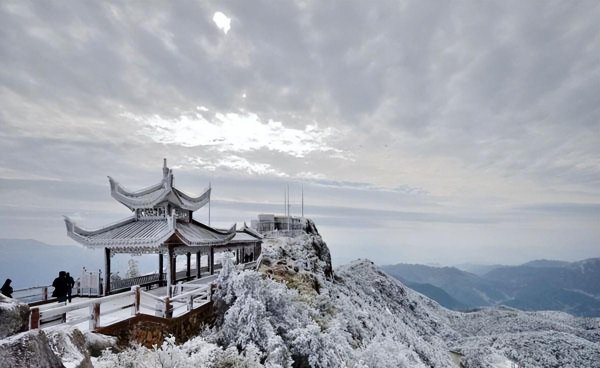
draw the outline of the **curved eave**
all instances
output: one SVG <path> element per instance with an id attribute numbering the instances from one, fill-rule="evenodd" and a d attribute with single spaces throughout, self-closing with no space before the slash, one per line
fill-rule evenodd
<path id="1" fill-rule="evenodd" d="M 129 191 L 109 176 L 109 180 L 111 192 L 111 196 L 116 200 L 132 210 L 140 208 L 150 208 L 161 202 L 167 197 L 170 192 L 170 189 L 164 180 L 157 184 L 139 191 Z"/>
<path id="2" fill-rule="evenodd" d="M 216 239 L 210 239 L 194 240 L 193 238 L 186 236 L 185 232 L 180 229 L 175 228 L 175 233 L 178 239 L 183 243 L 189 246 L 219 246 L 228 244 L 236 235 L 236 227 L 235 223 L 229 230 L 219 230 L 203 224 L 194 220 L 192 220 L 189 224 L 197 226 L 211 233 Z"/>
<path id="3" fill-rule="evenodd" d="M 137 247 L 141 246 L 148 247 L 158 247 L 168 239 L 175 231 L 173 227 L 173 219 L 167 219 L 167 224 L 166 228 L 155 235 L 151 237 L 147 236 L 144 237 L 138 236 L 123 238 L 105 238 L 97 236 L 131 224 L 137 222 L 134 216 L 130 217 L 118 222 L 99 229 L 91 230 L 85 229 L 78 226 L 71 220 L 65 216 L 65 222 L 68 236 L 79 243 L 90 248 L 103 247 L 111 248 L 112 247 Z"/>
<path id="4" fill-rule="evenodd" d="M 262 240 L 264 237 L 265 236 L 261 234 L 255 230 L 250 227 L 248 227 L 244 222 L 244 226 L 239 230 L 245 232 L 252 236 L 256 237 L 258 241 Z"/>
<path id="5" fill-rule="evenodd" d="M 197 197 L 190 196 L 170 185 L 172 177 L 168 176 L 159 183 L 147 188 L 137 191 L 132 191 L 128 190 L 117 182 L 113 178 L 109 177 L 111 196 L 116 200 L 127 207 L 131 210 L 154 207 L 164 202 L 169 202 L 183 209 L 191 211 L 195 211 L 203 207 L 209 202 L 211 190 L 209 187 L 204 193 Z"/>
<path id="6" fill-rule="evenodd" d="M 187 209 L 185 210 L 195 211 L 201 208 L 207 204 L 210 200 L 211 188 L 206 189 L 203 194 L 197 197 L 192 197 L 177 189 L 173 187 L 173 192 L 177 197 L 180 203 L 182 208 Z"/>

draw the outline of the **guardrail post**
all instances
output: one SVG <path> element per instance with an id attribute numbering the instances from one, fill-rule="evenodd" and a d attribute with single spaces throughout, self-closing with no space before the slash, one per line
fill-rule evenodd
<path id="1" fill-rule="evenodd" d="M 136 286 L 132 286 L 132 291 L 134 291 L 134 299 L 133 314 L 135 315 L 139 314 L 140 310 L 140 299 L 141 301 L 140 286 L 138 285 L 134 285 Z"/>
<path id="2" fill-rule="evenodd" d="M 164 317 L 167 318 L 172 318 L 173 310 L 172 312 L 170 299 L 171 298 L 167 297 L 165 299 L 165 312 Z"/>
<path id="3" fill-rule="evenodd" d="M 40 313 L 39 308 L 31 308 L 30 321 L 30 329 L 36 329 L 40 327 Z"/>
<path id="4" fill-rule="evenodd" d="M 100 303 L 92 303 L 94 304 L 90 304 L 89 308 L 90 316 L 90 320 L 89 327 L 90 331 L 95 331 L 100 324 Z"/>

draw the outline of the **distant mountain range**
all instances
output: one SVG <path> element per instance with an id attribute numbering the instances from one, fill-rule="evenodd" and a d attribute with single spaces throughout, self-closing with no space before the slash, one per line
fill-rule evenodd
<path id="1" fill-rule="evenodd" d="M 75 245 L 50 245 L 31 239 L 0 239 L 0 280 L 2 284 L 7 277 L 13 280 L 12 286 L 15 290 L 29 287 L 50 285 L 54 278 L 58 276 L 59 271 L 64 270 L 70 272 L 74 278 L 80 277 L 83 267 L 95 271 L 104 267 L 104 253 Z M 135 258 L 139 261 L 139 268 L 141 272 L 148 272 L 158 268 L 158 262 L 156 258 L 149 256 Z M 117 255 L 112 260 L 114 272 L 118 271 L 124 274 L 127 268 L 128 255 Z"/>
<path id="2" fill-rule="evenodd" d="M 559 310 L 579 316 L 600 316 L 600 258 L 594 258 L 576 262 L 569 262 L 549 260 L 536 260 L 517 266 L 496 266 L 460 265 L 464 268 L 470 269 L 474 272 L 469 272 L 453 267 L 435 267 L 411 264 L 402 264 L 383 266 L 382 269 L 392 276 L 400 280 L 417 291 L 435 300 L 447 308 L 455 310 L 464 310 L 487 306 L 505 305 L 524 310 Z"/>

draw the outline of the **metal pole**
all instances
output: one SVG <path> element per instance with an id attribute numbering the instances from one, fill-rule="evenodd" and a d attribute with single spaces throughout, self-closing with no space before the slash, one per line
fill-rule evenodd
<path id="1" fill-rule="evenodd" d="M 301 192 L 302 190 L 301 199 L 301 215 L 303 219 L 304 217 L 304 198 L 303 189 L 303 185 L 302 183 Z"/>
<path id="2" fill-rule="evenodd" d="M 209 193 L 208 210 L 208 223 L 209 227 L 211 223 L 211 193 L 212 195 L 211 186 L 211 182 L 209 182 Z"/>

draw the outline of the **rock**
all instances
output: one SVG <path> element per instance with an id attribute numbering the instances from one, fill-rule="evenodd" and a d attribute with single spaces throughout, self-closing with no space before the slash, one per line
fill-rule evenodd
<path id="1" fill-rule="evenodd" d="M 30 309 L 28 305 L 17 301 L 0 294 L 0 338 L 2 338 L 22 332 L 27 331 L 29 322 Z"/>
<path id="2" fill-rule="evenodd" d="M 86 338 L 81 331 L 72 327 L 58 326 L 47 329 L 46 333 L 48 337 L 48 341 L 51 349 L 54 353 L 64 364 L 81 368 L 93 368 L 87 346 Z"/>
<path id="3" fill-rule="evenodd" d="M 0 354 L 0 367 L 23 368 L 35 367 L 42 368 L 65 368 L 60 358 L 56 356 L 50 347 L 50 344 L 46 334 L 41 330 L 32 330 L 0 340 L 0 350 L 3 354 Z"/>
<path id="4" fill-rule="evenodd" d="M 115 337 L 92 332 L 86 332 L 85 337 L 87 349 L 90 355 L 94 357 L 100 356 L 102 352 L 107 349 L 110 349 L 114 352 L 118 351 L 117 347 L 118 339 Z"/>

